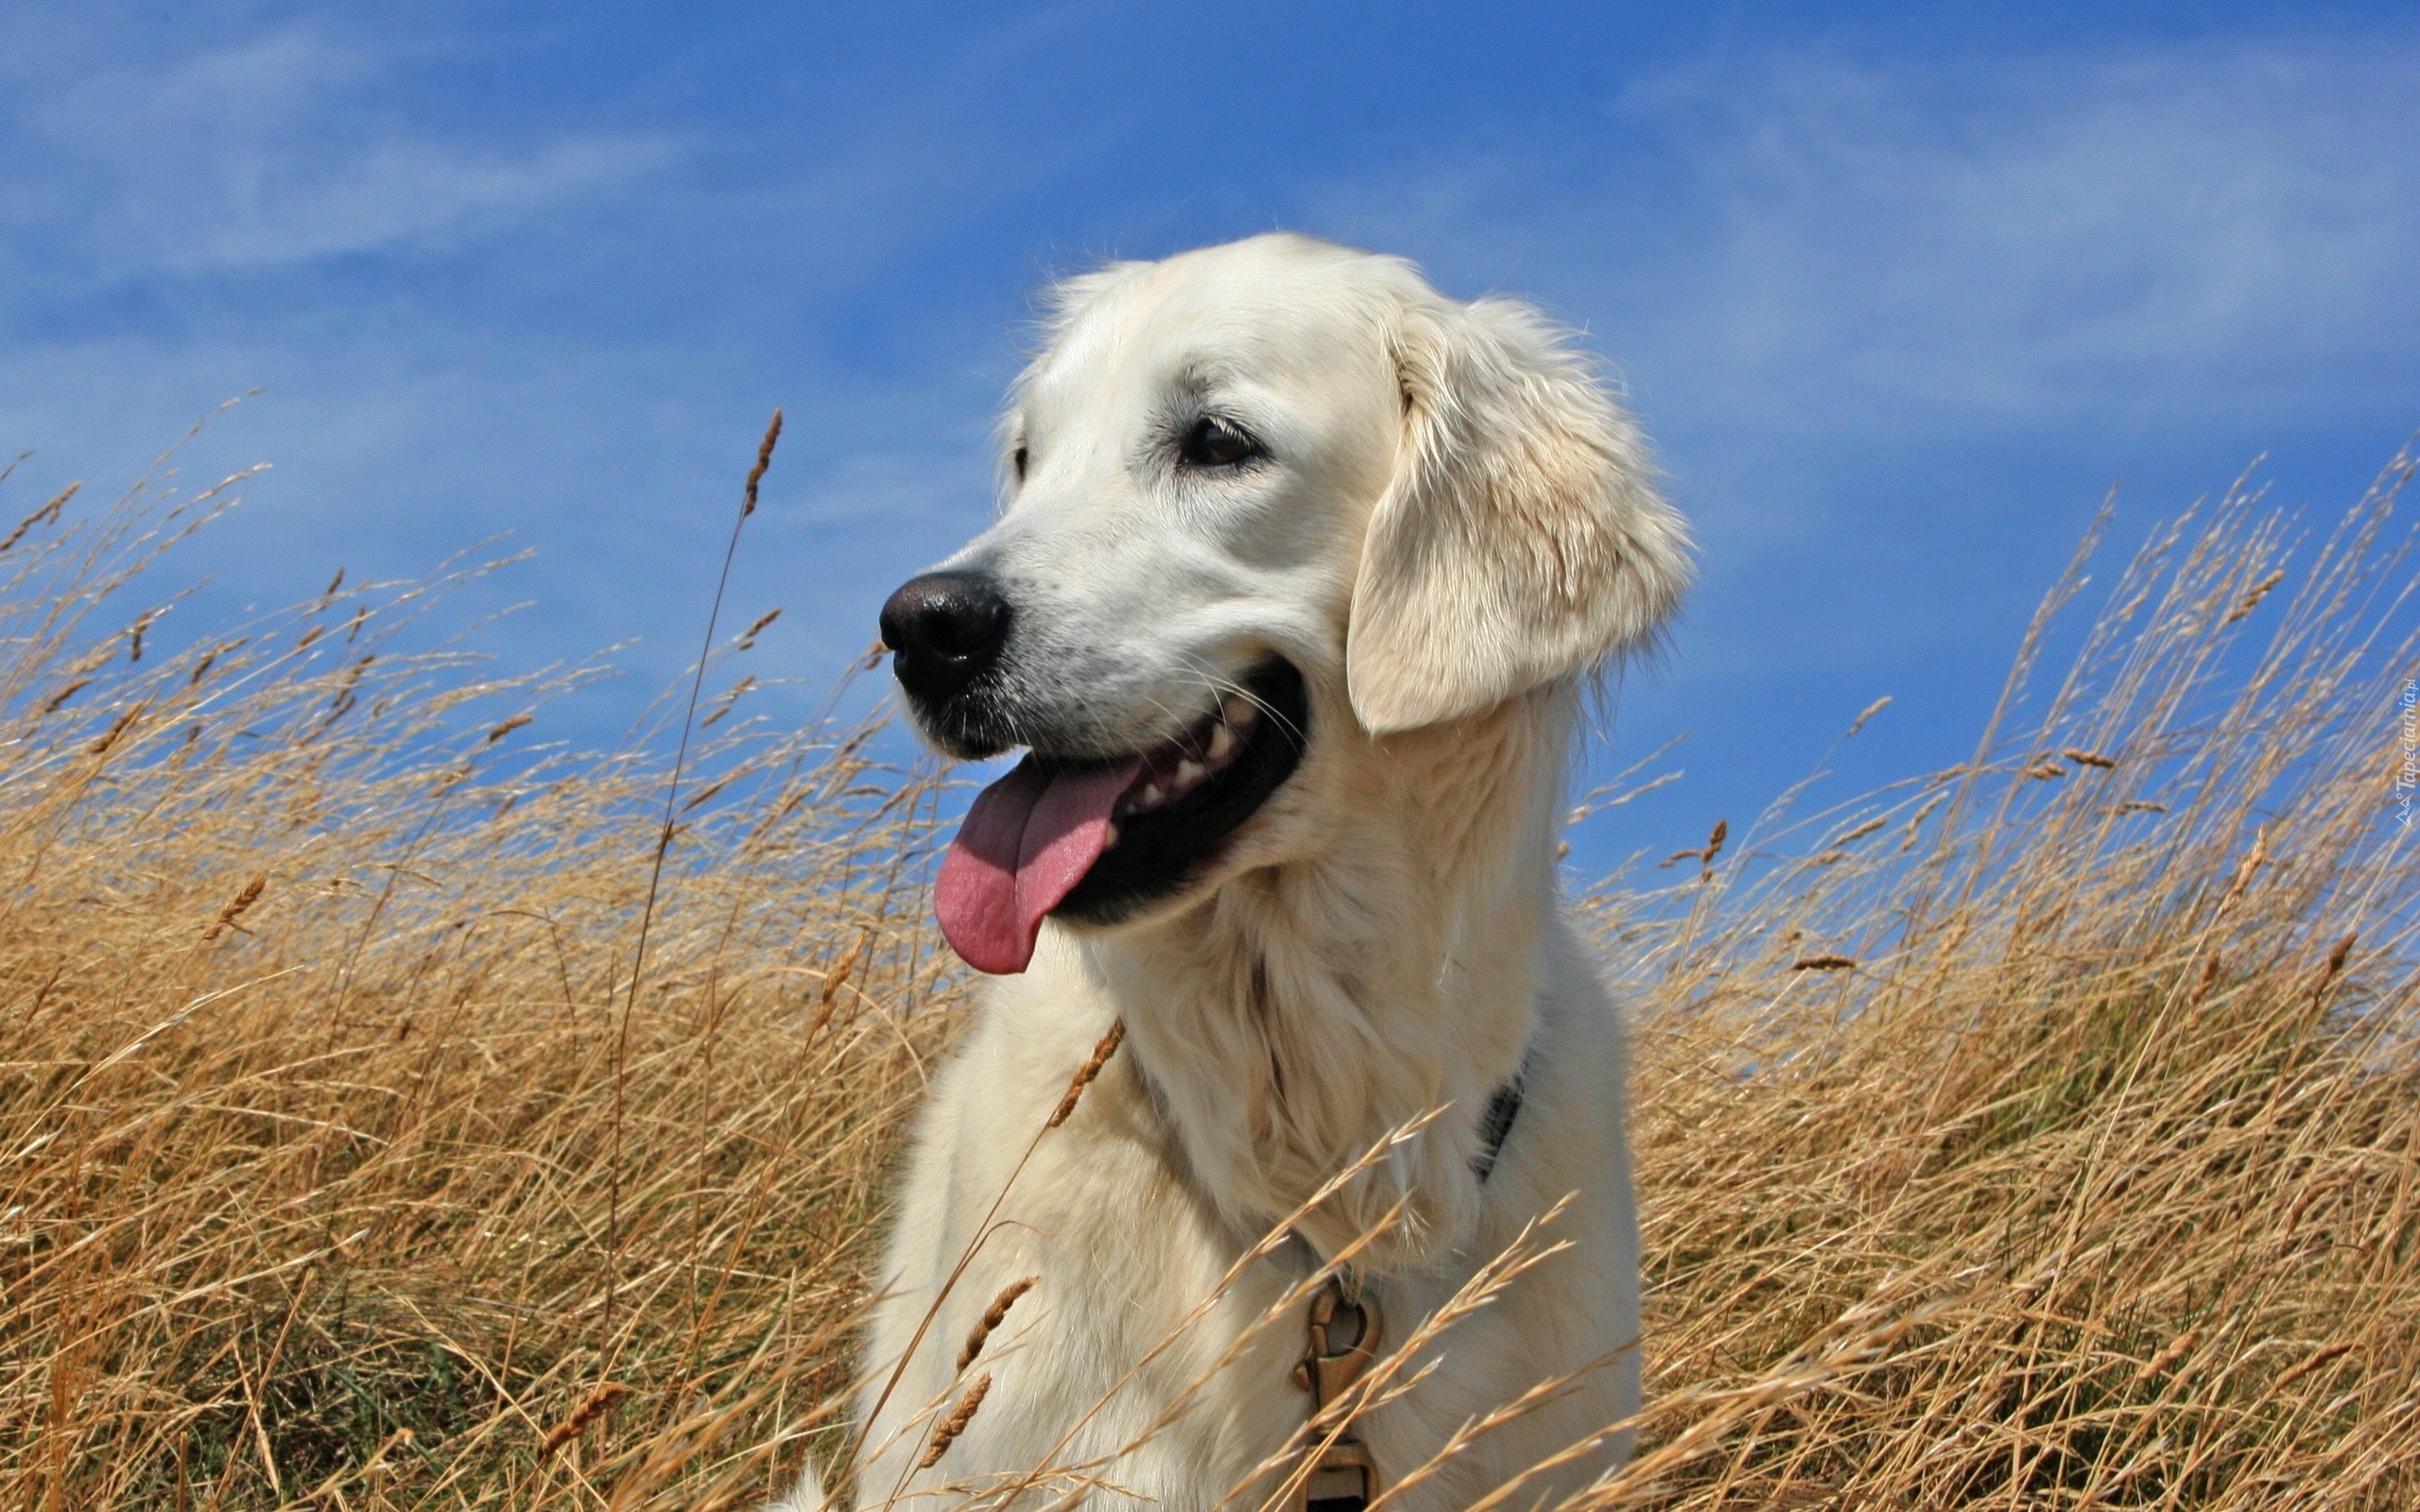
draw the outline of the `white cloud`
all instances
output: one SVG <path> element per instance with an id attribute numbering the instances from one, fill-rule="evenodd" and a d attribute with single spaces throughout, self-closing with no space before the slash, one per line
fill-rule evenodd
<path id="1" fill-rule="evenodd" d="M 2343 404 L 2414 404 L 2411 337 L 2420 321 L 2420 49 L 2406 38 L 2259 42 L 2012 60 L 1944 73 L 1806 54 L 1679 69 L 1630 89 L 1608 107 L 1614 129 L 1662 143 L 1664 168 L 1609 181 L 1560 144 L 1499 144 L 1405 182 L 1353 184 L 1331 196 L 1349 235 L 1425 249 L 1433 262 L 1530 288 L 1596 324 L 1620 360 L 1671 408 L 1752 425 L 1775 438 L 1903 438 L 1924 430 L 2006 433 L 2085 423 L 2141 425 L 2309 418 Z"/>
<path id="2" fill-rule="evenodd" d="M 639 180 L 672 164 L 680 149 L 666 137 L 591 132 L 515 144 L 449 140 L 376 107 L 376 88 L 396 60 L 313 26 L 302 25 L 182 57 L 121 61 L 60 77 L 18 77 L 10 155 L 34 165 L 0 203 L 16 234 L 72 250 L 91 276 L 252 270 L 399 247 L 432 249 Z"/>
<path id="3" fill-rule="evenodd" d="M 1754 379 L 1775 417 L 1891 430 L 1917 418 L 2026 426 L 2114 413 L 2152 421 L 2258 405 L 2326 404 L 2385 359 L 2404 359 L 2420 305 L 2420 119 L 2410 111 L 2420 60 L 2412 47 L 2247 47 L 2026 61 L 1977 77 L 1924 81 L 1825 60 L 1668 80 L 1623 102 L 1627 113 L 1679 125 L 1717 202 L 1718 241 L 1678 307 L 1713 344 L 1726 377 Z"/>
<path id="4" fill-rule="evenodd" d="M 2411 35 L 2337 39 L 2305 33 L 1948 64 L 1938 57 L 1874 62 L 1827 51 L 1702 62 L 1635 85 L 1606 105 L 1606 129 L 1567 140 L 1505 132 L 1418 168 L 1334 182 L 1307 196 L 1314 230 L 1418 256 L 1453 291 L 1527 293 L 1580 324 L 1628 381 L 1703 546 L 1705 579 L 1680 635 L 1690 684 L 1753 699 L 1842 683 L 1843 717 L 1882 691 L 1937 712 L 1977 658 L 1998 659 L 2110 483 L 2126 479 L 2119 536 L 2282 447 L 2284 498 L 2338 501 L 2388 457 L 2420 415 L 2420 46 Z M 1646 679 L 1630 705 L 1758 741 L 1704 702 L 1661 696 Z"/>
<path id="5" fill-rule="evenodd" d="M 842 112 L 808 129 L 809 153 L 711 135 L 495 134 L 510 113 L 432 93 L 426 74 L 469 51 L 464 39 L 375 40 L 305 24 L 194 48 L 138 26 L 109 46 L 107 26 L 0 16 L 0 155 L 32 169 L 0 180 L 0 321 L 18 325 L 0 359 L 0 441 L 41 448 L 11 487 L 22 492 L 88 475 L 99 495 L 218 400 L 257 386 L 267 389 L 184 451 L 192 477 L 274 457 L 245 511 L 180 558 L 181 570 L 217 572 L 223 592 L 194 608 L 308 593 L 334 570 L 404 574 L 499 531 L 542 556 L 464 600 L 479 608 L 527 594 L 546 610 L 514 627 L 508 661 L 519 666 L 644 635 L 623 660 L 648 688 L 684 658 L 726 507 L 770 403 L 789 405 L 790 431 L 734 586 L 735 602 L 791 608 L 766 645 L 820 676 L 856 658 L 887 584 L 955 545 L 990 500 L 989 417 L 1004 370 L 996 311 L 954 284 L 914 308 L 886 311 L 884 363 L 802 335 L 856 300 L 856 281 L 1066 167 L 1094 140 L 1033 115 L 1005 129 L 983 113 L 983 84 L 1083 19 L 1060 11 L 963 31 L 878 112 Z M 459 250 L 489 299 L 470 312 L 447 284 L 426 298 L 412 267 L 318 280 L 312 260 L 367 251 Z M 619 283 L 606 301 L 548 303 L 568 267 Z M 595 211 L 619 195 L 648 207 L 597 235 Z M 533 285 L 545 318 L 521 322 L 511 293 Z"/>

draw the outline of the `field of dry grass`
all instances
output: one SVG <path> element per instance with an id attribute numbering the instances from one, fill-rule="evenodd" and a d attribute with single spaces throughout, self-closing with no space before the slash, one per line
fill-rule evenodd
<path id="1" fill-rule="evenodd" d="M 967 1004 L 967 977 L 935 937 L 921 891 L 942 795 L 934 774 L 883 765 L 866 728 L 770 730 L 709 698 L 635 988 L 631 977 L 680 706 L 621 750 L 588 756 L 544 745 L 552 680 L 493 681 L 466 658 L 404 649 L 442 584 L 348 583 L 170 655 L 146 644 L 165 550 L 224 501 L 155 485 L 109 508 L 38 508 L 0 558 L 0 1497 L 26 1508 L 745 1506 L 846 1439 L 833 1407 L 900 1124 Z M 1650 1408 L 1634 1469 L 1568 1507 L 2420 1506 L 2420 875 L 2394 808 L 2414 565 L 2382 492 L 2318 534 L 2238 495 L 2184 520 L 2104 587 L 2069 667 L 2043 669 L 2036 636 L 1973 761 L 1832 813 L 1737 816 L 1704 854 L 1613 877 L 1588 895 L 1637 1013 L 1637 1119 L 1650 1271 Z M 752 651 L 743 633 L 714 648 L 712 685 L 733 686 Z"/>

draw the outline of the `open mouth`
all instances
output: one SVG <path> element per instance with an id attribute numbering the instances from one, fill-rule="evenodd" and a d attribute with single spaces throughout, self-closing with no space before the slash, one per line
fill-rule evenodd
<path id="1" fill-rule="evenodd" d="M 1301 673 L 1280 658 L 1255 668 L 1212 713 L 1171 740 L 1113 760 L 1057 758 L 1038 749 L 977 797 L 945 859 L 936 885 L 936 908 L 944 936 L 969 965 L 996 975 L 1025 971 L 1044 918 L 1052 915 L 1091 923 L 1113 923 L 1154 900 L 1178 892 L 1218 857 L 1228 840 L 1294 772 L 1306 738 L 1308 707 Z"/>

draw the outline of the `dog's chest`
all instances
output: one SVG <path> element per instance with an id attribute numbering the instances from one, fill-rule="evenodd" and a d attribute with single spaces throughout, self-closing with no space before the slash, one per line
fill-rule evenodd
<path id="1" fill-rule="evenodd" d="M 1254 1257 L 1251 1243 L 1229 1232 L 1181 1177 L 1137 1082 L 1130 1075 L 1104 1075 L 1075 1118 L 1038 1143 L 988 1223 L 985 1214 L 1007 1175 L 999 1152 L 960 1147 L 954 1173 L 951 1230 L 938 1247 L 943 1256 L 972 1246 L 977 1256 L 936 1314 L 936 1347 L 923 1349 L 925 1400 L 942 1400 L 985 1373 L 994 1377 L 981 1405 L 939 1469 L 946 1472 L 1110 1464 L 1109 1481 L 1165 1507 L 1208 1507 L 1287 1443 L 1307 1419 L 1308 1401 L 1290 1381 L 1305 1346 L 1300 1306 L 1287 1302 L 1305 1269 L 1291 1248 Z M 953 1381 L 931 1367 L 961 1352 L 994 1301 L 1033 1277 Z"/>
<path id="2" fill-rule="evenodd" d="M 1132 1043 L 1110 1059 L 1065 1123 L 1046 1126 L 1110 1014 L 1078 997 L 1044 1002 L 1029 981 L 1003 993 L 934 1087 L 890 1256 L 898 1289 L 879 1309 L 867 1378 L 881 1379 L 921 1334 L 871 1438 L 892 1445 L 864 1485 L 877 1499 L 896 1486 L 1031 1486 L 1013 1504 L 1046 1505 L 1076 1488 L 1083 1472 L 1167 1508 L 1212 1508 L 1245 1481 L 1274 1486 L 1315 1406 L 1294 1377 L 1309 1348 L 1305 1286 L 1317 1266 L 1305 1245 L 1220 1214 L 1194 1170 Z M 1454 1326 L 1450 1369 L 1426 1347 L 1409 1368 L 1429 1378 L 1417 1394 L 1364 1417 L 1357 1426 L 1380 1469 L 1419 1465 L 1454 1426 L 1535 1381 L 1537 1340 L 1556 1333 L 1520 1299 L 1509 1298 Z M 1393 1351 L 1455 1291 L 1465 1266 L 1452 1263 L 1371 1283 Z M 1462 1178 L 1486 1171 L 1522 1108 L 1512 1094 L 1480 1101 Z M 914 1469 L 938 1428 L 985 1376 L 980 1404 L 929 1471 Z M 1390 1501 L 1409 1512 L 1455 1504 L 1457 1475 L 1425 1480 Z M 1551 1312 L 1566 1324 L 1593 1310 L 1568 1301 Z M 979 1321 L 1012 1291 L 1016 1297 L 989 1330 Z"/>

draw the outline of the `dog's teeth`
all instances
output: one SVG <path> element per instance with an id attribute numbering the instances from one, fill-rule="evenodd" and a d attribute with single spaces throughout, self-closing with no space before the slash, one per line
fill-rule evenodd
<path id="1" fill-rule="evenodd" d="M 1241 695 L 1231 695 L 1223 701 L 1220 711 L 1220 718 L 1224 725 L 1239 730 L 1249 729 L 1257 717 L 1259 710 L 1256 704 Z"/>
<path id="2" fill-rule="evenodd" d="M 1158 808 L 1166 801 L 1166 794 L 1158 783 L 1146 784 L 1137 797 L 1134 805 L 1135 812 L 1144 812 Z"/>
<path id="3" fill-rule="evenodd" d="M 1236 744 L 1234 732 L 1226 724 L 1222 723 L 1214 727 L 1208 743 L 1207 751 L 1208 761 L 1214 764 L 1224 762 L 1233 751 Z"/>
<path id="4" fill-rule="evenodd" d="M 1173 785 L 1178 792 L 1187 791 L 1198 785 L 1207 774 L 1206 769 L 1201 763 L 1188 759 L 1180 762 L 1173 780 Z"/>
<path id="5" fill-rule="evenodd" d="M 1116 847 L 1120 838 L 1120 833 L 1117 825 L 1113 821 L 1105 826 L 1102 849 L 1104 851 Z"/>

